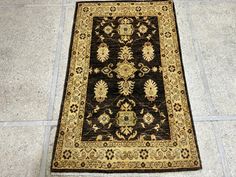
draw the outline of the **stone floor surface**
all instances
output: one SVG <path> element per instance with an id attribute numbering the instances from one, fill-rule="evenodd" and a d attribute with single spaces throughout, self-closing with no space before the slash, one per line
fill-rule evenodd
<path id="1" fill-rule="evenodd" d="M 175 4 L 185 72 L 190 100 L 202 161 L 203 169 L 198 171 L 178 172 L 174 173 L 112 174 L 93 173 L 71 174 L 51 174 L 49 169 L 53 144 L 63 89 L 72 25 L 73 16 L 75 7 L 75 0 L 0 0 L 0 128 L 0 177 L 58 177 L 62 176 L 105 177 L 174 177 L 236 177 L 236 57 L 236 0 L 174 0 Z"/>

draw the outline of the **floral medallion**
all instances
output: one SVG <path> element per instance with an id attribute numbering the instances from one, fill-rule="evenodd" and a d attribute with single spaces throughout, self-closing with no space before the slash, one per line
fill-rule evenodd
<path id="1" fill-rule="evenodd" d="M 138 70 L 134 67 L 134 63 L 126 62 L 119 63 L 121 62 L 117 63 L 117 67 L 114 71 L 117 73 L 117 77 L 126 80 L 130 78 L 134 77 L 134 73 Z"/>

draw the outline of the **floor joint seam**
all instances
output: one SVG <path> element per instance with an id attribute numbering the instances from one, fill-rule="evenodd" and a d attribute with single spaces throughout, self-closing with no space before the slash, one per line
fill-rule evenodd
<path id="1" fill-rule="evenodd" d="M 202 63 L 201 58 L 204 58 L 201 56 L 201 52 L 200 50 L 198 41 L 196 39 L 195 34 L 193 30 L 194 25 L 193 24 L 193 20 L 190 12 L 189 11 L 190 8 L 189 3 L 186 3 L 187 7 L 186 13 L 187 17 L 187 21 L 189 25 L 191 35 L 193 48 L 194 52 L 194 57 L 197 62 L 200 73 L 201 80 L 203 84 L 205 94 L 206 98 L 207 103 L 208 101 L 210 112 L 218 115 L 218 113 L 216 109 L 212 99 L 210 90 L 207 76 L 206 76 L 204 64 Z M 196 54 L 198 54 L 202 57 L 200 57 Z"/>
<path id="2" fill-rule="evenodd" d="M 52 120 L 53 113 L 55 100 L 56 94 L 57 85 L 58 81 L 59 70 L 59 66 L 61 58 L 62 47 L 63 37 L 63 32 L 64 28 L 63 27 L 65 19 L 65 9 L 62 5 L 61 8 L 61 14 L 58 34 L 56 48 L 55 57 L 53 67 L 52 76 L 50 92 L 49 101 L 48 111 L 47 116 L 47 120 Z"/>
<path id="3" fill-rule="evenodd" d="M 0 5 L 0 8 L 20 8 L 24 7 L 29 8 L 33 7 L 31 8 L 36 7 L 63 7 L 61 6 L 65 7 L 70 6 L 75 6 L 75 3 L 69 3 L 65 4 L 61 5 L 63 4 L 14 4 L 4 5 Z"/>
<path id="4" fill-rule="evenodd" d="M 52 128 L 51 126 L 47 126 L 45 129 L 44 139 L 43 150 L 41 163 L 40 168 L 40 172 L 39 177 L 46 177 L 47 168 L 48 166 L 47 167 L 48 153 L 49 146 L 50 136 L 51 128 Z"/>
<path id="5" fill-rule="evenodd" d="M 0 127 L 12 127 L 23 126 L 21 127 L 28 126 L 50 126 L 57 125 L 57 121 L 43 121 L 37 120 L 35 121 L 14 121 L 4 122 L 0 122 Z"/>
<path id="6" fill-rule="evenodd" d="M 232 177 L 228 163 L 227 158 L 226 160 L 226 155 L 224 147 L 222 140 L 222 139 L 219 134 L 219 130 L 217 126 L 217 124 L 216 126 L 214 122 L 212 123 L 213 129 L 213 133 L 214 131 L 215 138 L 217 145 L 218 151 L 220 155 L 221 163 L 223 168 L 223 172 L 225 177 Z"/>
<path id="7" fill-rule="evenodd" d="M 66 9 L 64 6 L 64 4 L 65 0 L 62 0 L 61 9 L 61 13 L 59 27 L 58 36 L 57 40 L 55 57 L 53 67 L 52 78 L 50 92 L 49 103 L 47 116 L 47 120 L 52 120 L 54 107 L 56 94 L 57 84 L 58 81 L 59 67 L 61 56 L 62 49 L 63 35 L 64 28 L 65 22 L 65 17 Z M 49 148 L 50 134 L 51 127 L 46 127 L 45 129 L 43 146 L 42 157 L 40 167 L 39 177 L 45 177 L 47 169 L 48 149 Z"/>
<path id="8" fill-rule="evenodd" d="M 2 4 L 1 3 L 0 8 L 6 8 L 23 7 L 61 7 L 62 4 L 60 3 L 48 3 L 50 4 L 44 3 L 37 3 L 33 4 L 27 3 L 14 3 L 12 4 Z M 202 3 L 219 3 L 223 1 L 221 0 L 212 0 L 214 1 L 206 0 L 208 1 L 202 0 L 180 0 L 176 1 L 174 0 L 174 3 L 185 3 L 191 1 L 189 2 Z M 62 5 L 64 6 L 75 6 L 76 0 L 75 1 L 67 2 Z M 234 0 L 225 0 L 224 3 L 236 3 L 236 1 Z M 114 1 L 116 0 L 112 0 Z"/>

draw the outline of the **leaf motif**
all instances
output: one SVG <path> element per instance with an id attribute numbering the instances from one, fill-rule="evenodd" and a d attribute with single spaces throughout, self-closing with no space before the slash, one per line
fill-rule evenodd
<path id="1" fill-rule="evenodd" d="M 117 137 L 121 139 L 125 139 L 126 138 L 117 131 L 116 132 Z"/>
<path id="2" fill-rule="evenodd" d="M 97 113 L 100 108 L 97 104 L 94 110 L 94 113 Z"/>
<path id="3" fill-rule="evenodd" d="M 111 114 L 112 116 L 113 113 L 111 109 L 108 109 L 110 115 Z"/>
<path id="4" fill-rule="evenodd" d="M 153 128 L 157 131 L 159 131 L 160 127 L 160 125 L 159 124 L 155 124 L 157 125 Z"/>
<path id="5" fill-rule="evenodd" d="M 151 36 L 149 34 L 146 38 L 149 40 L 150 40 Z"/>
<path id="6" fill-rule="evenodd" d="M 137 34 L 140 38 L 141 36 L 141 35 L 138 31 Z"/>
<path id="7" fill-rule="evenodd" d="M 140 123 L 143 128 L 145 128 L 145 124 L 144 123 Z"/>
<path id="8" fill-rule="evenodd" d="M 101 35 L 99 36 L 102 41 L 106 38 L 103 37 L 103 35 Z"/>
<path id="9" fill-rule="evenodd" d="M 156 105 L 155 103 L 154 106 L 151 108 L 156 112 L 160 111 L 159 110 L 157 106 Z"/>
<path id="10" fill-rule="evenodd" d="M 163 119 L 159 122 L 162 124 L 164 124 L 165 120 L 166 119 Z"/>
<path id="11" fill-rule="evenodd" d="M 119 39 L 118 38 L 119 43 L 121 43 L 125 44 L 124 41 L 123 41 Z"/>
<path id="12" fill-rule="evenodd" d="M 121 126 L 123 127 L 120 127 L 121 132 L 126 135 L 130 134 L 131 132 L 132 134 L 133 128 L 131 127 L 125 126 Z"/>
<path id="13" fill-rule="evenodd" d="M 120 107 L 123 101 L 124 103 L 125 99 L 121 99 L 117 102 L 116 106 L 117 104 L 117 107 Z"/>
<path id="14" fill-rule="evenodd" d="M 128 44 L 133 42 L 133 39 L 131 39 L 126 43 Z"/>
<path id="15" fill-rule="evenodd" d="M 133 104 L 133 106 L 136 106 L 136 104 L 134 100 L 130 99 L 127 100 L 131 101 L 129 102 Z"/>
<path id="16" fill-rule="evenodd" d="M 119 53 L 118 54 L 118 58 L 122 60 L 132 60 L 133 58 L 133 53 L 131 47 L 125 46 L 123 47 L 121 47 L 121 49 Z"/>
<path id="17" fill-rule="evenodd" d="M 135 82 L 133 81 L 120 81 L 119 83 L 118 81 L 118 86 L 120 94 L 122 94 L 126 96 L 130 94 L 132 94 Z"/>
<path id="18" fill-rule="evenodd" d="M 143 114 L 144 113 L 144 109 L 141 109 L 140 114 Z"/>
<path id="19" fill-rule="evenodd" d="M 94 132 L 95 132 L 99 129 L 95 123 L 92 128 L 93 128 Z"/>
<path id="20" fill-rule="evenodd" d="M 152 28 L 156 28 L 156 26 L 152 24 L 151 26 Z"/>
<path id="21" fill-rule="evenodd" d="M 108 129 L 110 129 L 112 124 L 111 122 L 108 126 Z"/>
<path id="22" fill-rule="evenodd" d="M 136 137 L 137 133 L 137 131 L 136 131 L 131 135 L 129 136 L 128 140 L 129 140 Z"/>
<path id="23" fill-rule="evenodd" d="M 125 102 L 125 103 L 121 105 L 120 109 L 124 111 L 127 111 L 132 109 L 132 107 L 129 103 Z"/>
<path id="24" fill-rule="evenodd" d="M 92 114 L 90 112 L 87 117 L 88 118 L 92 117 Z"/>
<path id="25" fill-rule="evenodd" d="M 92 121 L 88 119 L 87 120 L 88 125 L 92 126 L 90 125 L 92 125 Z"/>
<path id="26" fill-rule="evenodd" d="M 165 118 L 166 117 L 163 112 L 160 112 L 160 116 Z"/>

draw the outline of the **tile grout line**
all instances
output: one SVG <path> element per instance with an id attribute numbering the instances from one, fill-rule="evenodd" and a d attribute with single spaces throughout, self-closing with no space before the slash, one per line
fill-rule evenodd
<path id="1" fill-rule="evenodd" d="M 191 31 L 193 47 L 195 55 L 195 58 L 197 61 L 200 72 L 201 79 L 203 82 L 204 89 L 206 93 L 207 97 L 207 101 L 210 106 L 209 107 L 210 110 L 213 114 L 218 115 L 220 115 L 219 114 L 213 102 L 209 87 L 208 79 L 206 75 L 204 64 L 202 62 L 201 58 L 203 58 L 203 56 L 201 54 L 200 45 L 198 41 L 195 39 L 197 39 L 193 30 L 194 25 L 193 24 L 193 20 L 189 10 L 190 8 L 189 3 L 187 3 L 187 11 L 186 9 L 187 20 L 189 24 L 190 31 Z M 225 177 L 231 177 L 231 175 L 229 169 L 223 144 L 221 138 L 216 129 L 215 124 L 214 122 L 210 122 L 213 127 L 214 134 L 217 145 L 218 153 L 219 151 L 221 161 L 221 165 L 223 169 L 223 173 Z M 197 56 L 201 55 L 200 56 L 200 57 Z"/>
<path id="2" fill-rule="evenodd" d="M 213 128 L 214 135 L 217 146 L 218 151 L 220 155 L 221 165 L 222 165 L 224 177 L 232 177 L 228 163 L 226 156 L 225 149 L 223 144 L 222 139 L 220 135 L 218 130 L 217 129 L 216 122 L 211 122 L 211 124 Z"/>
<path id="3" fill-rule="evenodd" d="M 41 159 L 40 169 L 39 176 L 40 177 L 45 177 L 47 168 L 48 150 L 49 146 L 50 134 L 51 126 L 46 126 L 48 127 L 45 127 L 44 139 L 43 148 Z"/>
<path id="4" fill-rule="evenodd" d="M 53 68 L 51 86 L 50 91 L 49 102 L 47 118 L 48 121 L 52 120 L 53 113 L 55 100 L 56 94 L 57 85 L 58 79 L 59 65 L 61 56 L 62 48 L 63 33 L 64 29 L 65 15 L 65 9 L 64 4 L 65 0 L 62 0 L 61 3 L 61 12 L 59 28 L 58 35 L 55 57 Z M 51 126 L 46 126 L 45 129 L 44 138 L 42 155 L 41 160 L 40 168 L 39 177 L 45 177 L 47 168 L 47 163 L 48 149 L 50 137 L 50 134 Z"/>
<path id="5" fill-rule="evenodd" d="M 203 122 L 218 121 L 236 121 L 236 115 L 229 115 L 223 116 L 225 115 L 220 116 L 221 115 L 217 116 L 193 116 L 193 121 L 196 122 Z"/>
<path id="6" fill-rule="evenodd" d="M 208 78 L 207 80 L 205 69 L 201 59 L 202 58 L 198 43 L 197 39 L 196 41 L 195 33 L 193 31 L 193 26 L 194 26 L 192 22 L 193 20 L 189 11 L 189 3 L 186 3 L 187 7 L 186 13 L 187 17 L 187 19 L 189 26 L 192 38 L 192 42 L 194 53 L 194 57 L 197 62 L 200 73 L 200 76 L 203 83 L 204 91 L 206 96 L 206 100 L 209 105 L 209 108 L 210 112 L 216 115 L 218 115 L 218 113 L 216 109 L 212 99 L 211 94 L 209 87 Z M 197 56 L 201 55 L 200 56 L 200 57 Z"/>
<path id="7" fill-rule="evenodd" d="M 64 27 L 65 15 L 65 8 L 63 5 L 64 0 L 62 0 L 61 8 L 61 12 L 59 28 L 57 39 L 56 49 L 54 62 L 53 67 L 52 76 L 50 92 L 49 101 L 47 117 L 47 120 L 52 120 L 54 108 L 54 106 L 56 94 L 57 85 L 59 72 L 59 67 L 61 56 L 63 36 Z"/>
<path id="8" fill-rule="evenodd" d="M 25 7 L 29 8 L 38 7 L 60 7 L 63 5 L 59 4 L 10 4 L 6 5 L 0 5 L 0 8 L 10 8 Z M 75 6 L 75 3 L 64 3 L 63 6 Z"/>
<path id="9" fill-rule="evenodd" d="M 28 126 L 50 126 L 57 125 L 57 121 L 53 121 L 37 120 L 33 120 L 31 121 L 10 121 L 0 122 L 0 127 L 13 127 Z"/>
<path id="10" fill-rule="evenodd" d="M 1 3 L 0 8 L 4 8 L 21 7 L 61 7 L 61 4 L 59 3 L 40 3 L 42 4 L 38 3 L 34 3 L 36 4 L 30 3 L 32 4 L 28 3 L 14 3 L 12 4 L 4 4 L 6 5 L 2 4 Z M 208 3 L 219 3 L 223 1 L 221 0 L 212 0 L 214 1 L 206 0 L 178 0 L 178 2 L 183 2 L 185 3 L 190 1 L 191 2 Z M 65 6 L 74 6 L 76 1 L 79 1 L 77 0 L 71 0 L 73 1 L 66 2 L 62 5 Z M 224 3 L 236 3 L 236 1 L 234 0 L 225 0 Z M 113 1 L 115 2 L 115 0 L 110 0 Z M 87 1 L 91 1 L 93 0 L 89 0 Z M 103 0 L 105 1 L 107 0 Z M 175 0 L 174 1 L 175 3 Z"/>
<path id="11" fill-rule="evenodd" d="M 223 144 L 222 139 L 218 131 L 217 132 L 218 127 L 219 126 L 215 125 L 214 121 L 212 124 L 213 128 L 213 130 L 216 141 L 218 148 L 219 154 L 220 152 L 222 167 L 223 167 L 223 171 L 225 175 L 225 177 L 232 177 L 228 163 L 226 156 L 225 149 Z"/>

